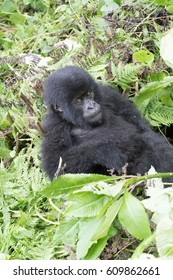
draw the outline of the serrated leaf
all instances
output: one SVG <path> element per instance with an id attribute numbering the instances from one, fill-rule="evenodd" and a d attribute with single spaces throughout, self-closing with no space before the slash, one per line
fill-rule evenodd
<path id="1" fill-rule="evenodd" d="M 110 176 L 94 174 L 67 174 L 59 177 L 53 181 L 52 182 L 49 186 L 42 191 L 42 194 L 48 197 L 55 197 L 61 194 L 66 194 L 72 192 L 81 188 L 85 185 L 91 183 L 96 183 L 103 180 L 109 180 Z"/>
<path id="2" fill-rule="evenodd" d="M 69 198 L 69 201 L 73 201 L 72 205 L 68 208 L 65 214 L 68 216 L 73 217 L 92 217 L 98 215 L 98 214 L 101 210 L 108 202 L 111 199 L 108 197 L 100 195 L 96 195 L 92 193 L 88 193 L 84 192 L 86 193 L 78 193 L 73 196 Z"/>
<path id="3" fill-rule="evenodd" d="M 141 202 L 130 193 L 126 190 L 123 197 L 123 201 L 122 205 L 118 214 L 118 217 L 120 222 L 127 231 L 133 236 L 141 240 L 150 236 L 151 234 L 150 227 L 147 215 L 143 206 Z"/>
<path id="4" fill-rule="evenodd" d="M 117 200 L 111 204 L 107 210 L 106 215 L 105 213 L 104 219 L 98 230 L 98 232 L 94 235 L 93 239 L 96 240 L 97 240 L 106 236 L 111 226 L 119 211 L 122 204 L 122 200 Z"/>

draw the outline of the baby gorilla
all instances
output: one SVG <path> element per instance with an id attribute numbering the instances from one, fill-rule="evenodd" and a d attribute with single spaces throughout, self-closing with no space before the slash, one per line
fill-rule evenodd
<path id="1" fill-rule="evenodd" d="M 73 66 L 67 66 L 52 73 L 47 79 L 44 85 L 44 97 L 47 107 L 47 113 L 43 122 L 44 135 L 42 143 L 42 154 L 43 168 L 52 181 L 55 176 L 58 167 L 60 156 L 65 164 L 64 173 L 92 173 L 109 174 L 108 170 L 113 169 L 115 174 L 121 174 L 123 166 L 127 165 L 127 174 L 133 175 L 140 174 L 145 174 L 149 169 L 153 165 L 158 172 L 173 172 L 173 150 L 169 143 L 160 135 L 152 131 L 146 122 L 131 102 L 127 100 L 118 92 L 107 86 L 96 83 L 88 73 L 79 67 Z"/>

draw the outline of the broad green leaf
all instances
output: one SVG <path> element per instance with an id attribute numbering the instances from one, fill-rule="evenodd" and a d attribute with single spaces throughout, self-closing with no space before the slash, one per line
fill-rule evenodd
<path id="1" fill-rule="evenodd" d="M 85 188 L 80 191 L 88 192 L 86 191 L 91 192 L 98 195 L 104 195 L 112 197 L 117 197 L 115 196 L 119 195 L 123 188 L 123 187 L 128 180 L 124 180 L 124 179 L 117 181 L 115 179 L 119 177 L 114 176 L 114 180 L 112 176 L 111 179 L 112 181 L 113 179 L 113 183 L 111 185 L 110 181 L 107 183 L 103 181 L 96 182 L 98 183 L 96 184 L 93 183 L 85 185 Z"/>
<path id="2" fill-rule="evenodd" d="M 127 231 L 133 236 L 141 240 L 146 238 L 150 236 L 151 234 L 150 227 L 147 215 L 143 206 L 141 202 L 130 193 L 126 190 L 122 199 L 123 201 L 122 205 L 118 214 L 118 217 L 120 222 Z"/>
<path id="3" fill-rule="evenodd" d="M 92 245 L 84 259 L 87 260 L 93 260 L 97 259 L 103 250 L 107 243 L 107 240 L 112 237 L 117 233 L 117 230 L 115 228 L 111 227 L 108 233 L 105 237 L 98 240 L 97 243 L 96 243 Z"/>
<path id="4" fill-rule="evenodd" d="M 152 63 L 154 59 L 154 55 L 150 52 L 146 50 L 141 50 L 133 54 L 133 58 L 139 62 L 142 63 L 151 65 L 151 63 Z"/>
<path id="5" fill-rule="evenodd" d="M 0 147 L 0 158 L 6 158 L 10 157 L 10 154 L 11 150 L 8 150 L 10 149 L 4 147 Z"/>
<path id="6" fill-rule="evenodd" d="M 154 0 L 155 3 L 159 5 L 164 6 L 169 4 L 171 0 Z"/>
<path id="7" fill-rule="evenodd" d="M 13 13 L 13 14 L 9 16 L 11 17 L 9 17 L 11 22 L 16 25 L 17 24 L 24 24 L 24 23 L 26 19 L 24 15 L 20 13 Z"/>
<path id="8" fill-rule="evenodd" d="M 164 71 L 162 71 L 158 73 L 151 73 L 149 76 L 149 80 L 150 84 L 152 82 L 158 82 L 163 80 L 167 75 L 168 74 Z"/>
<path id="9" fill-rule="evenodd" d="M 105 196 L 100 195 L 96 195 L 92 193 L 88 193 L 84 192 L 86 193 L 78 193 L 73 196 L 73 194 L 69 199 L 69 201 L 73 201 L 72 205 L 68 208 L 65 214 L 68 216 L 75 217 L 90 217 L 98 215 L 98 214 L 101 210 L 110 200 L 110 198 Z"/>
<path id="10" fill-rule="evenodd" d="M 170 13 L 173 14 L 173 4 L 169 4 L 171 5 L 166 6 L 166 10 Z"/>
<path id="11" fill-rule="evenodd" d="M 122 204 L 122 200 L 115 200 L 117 201 L 113 202 L 107 210 L 106 215 L 105 213 L 104 219 L 97 232 L 92 239 L 97 240 L 106 236 L 111 226 L 119 211 Z"/>
<path id="12" fill-rule="evenodd" d="M 61 242 L 67 245 L 74 246 L 76 242 L 79 225 L 79 219 L 74 218 L 63 222 L 58 226 L 54 236 L 54 242 L 55 240 L 57 244 L 60 244 Z"/>
<path id="13" fill-rule="evenodd" d="M 14 3 L 14 1 L 10 0 L 5 0 L 7 1 L 2 1 L 1 4 L 1 11 L 6 13 L 10 13 L 14 12 L 17 8 L 17 5 L 18 4 Z"/>
<path id="14" fill-rule="evenodd" d="M 139 104 L 145 101 L 145 100 L 149 99 L 161 89 L 171 85 L 173 82 L 173 76 L 166 76 L 162 81 L 154 82 L 150 83 L 146 86 L 140 91 L 139 96 L 138 96 L 134 98 L 133 99 L 135 103 L 141 105 Z"/>
<path id="15" fill-rule="evenodd" d="M 80 222 L 79 228 L 80 228 L 78 236 L 79 242 L 78 240 L 77 247 L 77 259 L 82 259 L 87 255 L 89 248 L 97 241 L 93 240 L 93 236 L 95 235 L 98 230 L 99 227 L 103 221 L 103 218 L 98 219 L 94 218 L 87 218 Z"/>
<path id="16" fill-rule="evenodd" d="M 98 241 L 97 243 L 92 245 L 87 254 L 84 258 L 86 260 L 93 260 L 97 259 L 99 255 L 100 255 L 107 243 L 107 240 L 111 237 L 107 236 L 99 240 Z"/>
<path id="17" fill-rule="evenodd" d="M 110 180 L 111 177 L 109 176 L 94 174 L 67 174 L 59 177 L 53 181 L 52 182 L 49 186 L 42 191 L 42 194 L 48 197 L 55 197 L 61 194 L 66 194 L 80 189 L 85 185 L 91 183 L 96 183 L 103 180 Z"/>
<path id="18" fill-rule="evenodd" d="M 104 14 L 102 15 L 106 15 L 112 12 L 116 12 L 114 11 L 118 12 L 119 10 L 119 6 L 115 1 L 111 0 L 105 0 L 104 3 L 104 4 L 100 9 L 100 11 Z"/>

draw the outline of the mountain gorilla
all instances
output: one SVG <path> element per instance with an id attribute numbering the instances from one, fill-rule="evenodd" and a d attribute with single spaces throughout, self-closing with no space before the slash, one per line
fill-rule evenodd
<path id="1" fill-rule="evenodd" d="M 150 169 L 152 164 L 158 172 L 173 172 L 173 149 L 162 136 L 152 131 L 148 125 L 142 118 L 131 102 L 127 100 L 118 92 L 107 86 L 96 83 L 88 73 L 79 67 L 73 66 L 67 66 L 52 73 L 47 79 L 44 85 L 44 97 L 48 110 L 43 122 L 44 137 L 42 143 L 42 149 L 43 167 L 51 180 L 54 178 L 58 167 L 60 156 L 65 164 L 64 173 L 90 173 L 109 174 L 111 168 L 115 174 L 121 174 L 123 166 L 126 166 L 126 172 L 131 175 L 144 174 Z"/>

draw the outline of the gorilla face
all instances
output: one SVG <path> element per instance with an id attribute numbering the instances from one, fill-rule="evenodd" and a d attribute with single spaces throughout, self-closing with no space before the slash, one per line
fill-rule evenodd
<path id="1" fill-rule="evenodd" d="M 81 114 L 85 122 L 90 124 L 92 125 L 96 125 L 101 123 L 102 121 L 102 114 L 101 105 L 94 100 L 94 92 L 87 92 L 87 93 L 80 95 L 75 99 L 73 101 L 75 109 L 76 110 Z"/>

